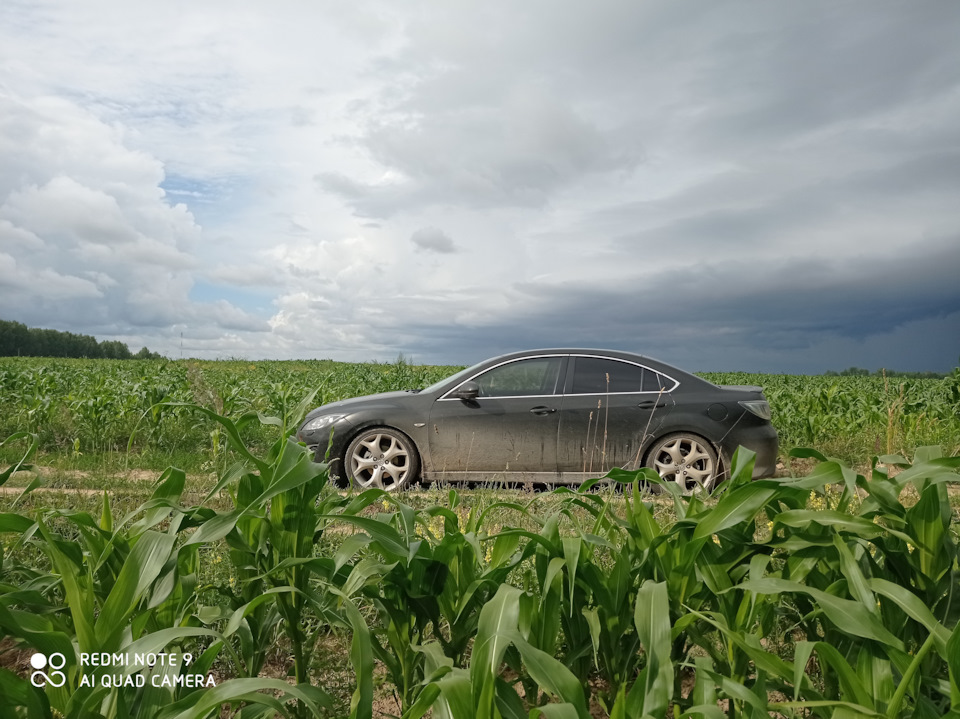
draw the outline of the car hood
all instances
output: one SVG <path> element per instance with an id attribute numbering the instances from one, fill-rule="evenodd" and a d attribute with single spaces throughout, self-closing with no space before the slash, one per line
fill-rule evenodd
<path id="1" fill-rule="evenodd" d="M 317 416 L 334 412 L 348 413 L 374 406 L 399 406 L 398 400 L 405 399 L 417 394 L 420 390 L 404 390 L 402 391 L 394 391 L 369 395 L 337 401 L 323 405 L 309 412 L 304 420 L 309 420 Z"/>

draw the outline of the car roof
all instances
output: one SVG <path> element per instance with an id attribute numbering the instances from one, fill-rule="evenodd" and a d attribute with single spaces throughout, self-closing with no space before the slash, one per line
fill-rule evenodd
<path id="1" fill-rule="evenodd" d="M 543 348 L 517 351 L 490 358 L 482 364 L 493 364 L 514 359 L 532 356 L 553 355 L 582 355 L 606 357 L 641 363 L 669 374 L 678 380 L 683 379 L 688 380 L 692 379 L 701 382 L 705 381 L 691 373 L 670 364 L 646 355 L 618 350 L 592 348 L 573 347 L 569 348 Z"/>
<path id="2" fill-rule="evenodd" d="M 671 366 L 654 358 L 636 353 L 617 350 L 578 347 L 580 348 L 542 348 L 518 351 L 504 354 L 496 357 L 488 358 L 492 360 L 502 360 L 528 356 L 561 354 L 609 356 L 608 357 L 634 360 L 641 359 L 655 362 L 667 366 Z"/>

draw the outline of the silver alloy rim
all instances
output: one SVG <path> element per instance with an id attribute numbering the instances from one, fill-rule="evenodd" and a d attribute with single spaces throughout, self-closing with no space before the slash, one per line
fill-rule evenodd
<path id="1" fill-rule="evenodd" d="M 391 491 L 405 485 L 410 466 L 410 457 L 409 452 L 402 442 L 392 435 L 378 433 L 369 436 L 358 443 L 351 459 L 351 473 L 357 485 L 364 488 L 376 488 Z"/>
<path id="2" fill-rule="evenodd" d="M 716 473 L 715 461 L 709 452 L 697 441 L 689 438 L 680 437 L 658 449 L 654 462 L 654 468 L 663 479 L 675 483 L 685 494 L 700 488 L 711 491 Z"/>

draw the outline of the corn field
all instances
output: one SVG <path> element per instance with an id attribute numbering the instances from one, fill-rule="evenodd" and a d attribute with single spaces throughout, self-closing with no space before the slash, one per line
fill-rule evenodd
<path id="1" fill-rule="evenodd" d="M 751 482 L 753 456 L 742 450 L 735 455 L 731 477 L 711 499 L 682 495 L 650 470 L 609 474 L 623 493 L 596 492 L 592 483 L 518 501 L 473 504 L 453 490 L 425 507 L 376 489 L 348 495 L 331 490 L 325 465 L 316 464 L 282 421 L 270 451 L 259 457 L 244 444 L 240 424 L 201 407 L 197 409 L 222 428 L 237 457 L 200 504 L 183 503 L 186 475 L 172 467 L 160 476 L 148 501 L 118 518 L 105 491 L 100 512 L 39 508 L 27 514 L 15 510 L 32 485 L 1 515 L 0 632 L 4 649 L 58 658 L 51 674 L 0 667 L 0 704 L 8 716 L 43 717 L 374 717 L 375 694 L 389 696 L 390 709 L 379 716 L 464 718 L 589 717 L 923 717 L 960 716 L 960 607 L 956 601 L 959 542 L 949 496 L 960 462 L 928 447 L 912 460 L 887 455 L 865 476 L 808 449 L 795 452 L 819 462 L 808 476 Z M 314 668 L 331 634 L 343 638 L 342 659 L 354 676 L 349 703 L 337 703 Z M 38 443 L 24 432 L 4 441 L 22 451 L 22 460 L 0 474 L 0 485 L 27 464 Z M 663 514 L 642 486 L 659 485 L 671 512 Z M 280 652 L 284 679 L 264 676 L 265 665 Z M 131 657 L 176 657 L 175 661 L 138 665 Z M 229 569 L 212 580 L 207 565 L 221 562 Z M 312 400 L 309 395 L 290 415 L 299 415 Z"/>
<path id="2" fill-rule="evenodd" d="M 715 383 L 764 385 L 784 445 L 805 473 L 751 482 L 753 456 L 743 449 L 734 456 L 731 477 L 710 497 L 684 496 L 650 470 L 611 472 L 606 481 L 537 495 L 471 493 L 436 488 L 427 493 L 340 492 L 292 435 L 307 408 L 343 397 L 429 384 L 453 368 L 321 362 L 229 363 L 7 360 L 0 363 L 3 429 L 0 528 L 0 706 L 3 716 L 76 719 L 258 717 L 433 717 L 449 719 L 735 717 L 960 717 L 960 546 L 957 529 L 959 370 L 945 380 L 709 375 Z M 183 468 L 168 467 L 134 507 L 104 490 L 90 507 L 77 497 L 51 503 L 31 463 L 54 454 L 144 453 L 166 449 L 202 454 L 215 470 L 201 494 Z M 874 459 L 858 471 L 801 443 L 830 447 L 853 436 Z"/>
<path id="3" fill-rule="evenodd" d="M 708 373 L 701 376 L 717 384 L 753 384 L 762 386 L 775 414 L 774 421 L 785 447 L 811 446 L 836 448 L 838 456 L 861 459 L 883 453 L 910 453 L 917 447 L 927 445 L 943 445 L 951 454 L 960 451 L 960 367 L 944 379 L 914 379 L 861 376 L 838 377 L 814 376 L 766 375 L 739 373 Z"/>
<path id="4" fill-rule="evenodd" d="M 187 454 L 208 459 L 212 469 L 222 465 L 227 445 L 221 426 L 193 408 L 198 406 L 235 420 L 252 411 L 288 420 L 291 411 L 306 393 L 313 393 L 317 405 L 350 397 L 400 389 L 422 388 L 461 368 L 410 365 L 401 358 L 390 364 L 348 364 L 329 361 L 251 362 L 60 360 L 0 357 L 0 438 L 23 430 L 37 435 L 41 452 L 74 455 L 127 451 Z M 944 379 L 803 376 L 708 373 L 702 376 L 718 384 L 755 384 L 763 387 L 772 407 L 782 448 L 815 446 L 852 464 L 866 464 L 873 455 L 888 453 L 911 455 L 918 446 L 940 445 L 948 455 L 960 452 L 960 367 Z M 246 442 L 263 450 L 273 441 L 259 425 L 249 427 Z"/>
<path id="5" fill-rule="evenodd" d="M 220 426 L 195 407 L 205 408 L 235 420 L 250 412 L 289 419 L 291 410 L 310 392 L 318 405 L 347 397 L 405 388 L 423 387 L 448 375 L 451 368 L 414 366 L 400 360 L 391 364 L 346 364 L 327 361 L 278 362 L 182 362 L 160 361 L 58 360 L 23 358 L 0 358 L 0 404 L 5 410 L 0 417 L 0 437 L 23 430 L 37 435 L 41 452 L 88 454 L 134 450 L 156 450 L 217 457 L 227 446 Z M 269 433 L 253 426 L 248 441 L 264 449 L 271 444 Z"/>

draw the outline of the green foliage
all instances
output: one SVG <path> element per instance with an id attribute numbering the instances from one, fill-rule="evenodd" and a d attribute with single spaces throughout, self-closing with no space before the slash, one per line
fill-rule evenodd
<path id="1" fill-rule="evenodd" d="M 702 377 L 717 384 L 745 384 L 762 386 L 773 411 L 773 422 L 778 431 L 782 448 L 817 446 L 852 463 L 867 463 L 872 455 L 888 453 L 910 454 L 921 446 L 940 445 L 950 453 L 960 452 L 960 369 L 945 377 L 936 379 L 851 375 L 839 377 L 819 376 L 760 375 L 741 373 L 703 373 Z"/>
<path id="2" fill-rule="evenodd" d="M 229 415 L 195 403 L 171 400 L 170 385 L 147 382 L 143 420 L 148 427 L 186 416 L 213 424 L 233 458 L 202 502 L 186 503 L 186 473 L 172 467 L 160 476 L 147 503 L 119 516 L 106 493 L 93 511 L 53 509 L 0 513 L 0 646 L 66 656 L 65 686 L 34 687 L 26 674 L 0 669 L 0 702 L 12 717 L 208 717 L 240 711 L 242 716 L 373 716 L 379 676 L 398 716 L 507 719 L 526 717 L 747 717 L 919 717 L 960 715 L 960 608 L 955 598 L 960 549 L 950 497 L 959 479 L 960 457 L 945 457 L 939 448 L 920 448 L 911 462 L 899 455 L 880 455 L 864 475 L 813 450 L 795 450 L 795 457 L 819 462 L 807 475 L 751 482 L 753 456 L 742 448 L 733 459 L 730 478 L 711 497 L 685 496 L 648 469 L 607 475 L 622 493 L 600 492 L 596 481 L 517 502 L 482 503 L 453 491 L 424 502 L 374 489 L 353 495 L 330 488 L 326 469 L 289 437 L 318 388 L 297 397 L 284 382 L 261 395 L 280 416 L 236 410 Z M 356 678 L 349 706 L 334 703 L 316 666 L 323 637 L 349 637 L 348 662 Z M 189 653 L 190 666 L 109 668 L 81 665 L 80 653 Z M 195 672 L 217 675 L 217 687 L 103 685 L 102 676 L 178 676 Z M 1 485 L 36 452 L 37 438 L 29 433 L 10 436 L 0 447 L 17 455 L 14 466 L 0 474 Z M 656 484 L 673 510 L 668 516 L 643 488 Z M 264 452 L 246 442 L 253 429 L 274 439 Z M 202 565 L 209 557 L 226 558 L 224 575 L 214 575 Z M 410 381 L 400 362 L 380 369 Z M 265 676 L 276 663 L 290 682 Z"/>
<path id="3" fill-rule="evenodd" d="M 0 437 L 22 430 L 37 434 L 40 451 L 89 454 L 122 450 L 184 452 L 207 458 L 208 470 L 223 471 L 233 447 L 226 441 L 223 426 L 212 417 L 216 414 L 235 421 L 251 411 L 289 421 L 299 399 L 312 391 L 316 404 L 382 391 L 423 387 L 447 376 L 453 368 L 413 366 L 401 360 L 391 364 L 346 364 L 327 361 L 291 362 L 202 362 L 135 359 L 120 363 L 103 360 L 0 358 L 0 405 L 6 410 L 0 417 Z M 243 428 L 244 442 L 265 454 L 274 442 L 270 426 L 248 421 Z M 196 405 L 212 413 L 198 411 Z"/>
<path id="4" fill-rule="evenodd" d="M 161 359 L 161 355 L 150 352 L 145 346 L 134 356 L 123 342 L 115 341 L 97 341 L 94 337 L 47 329 L 29 328 L 18 322 L 0 320 L 0 357 L 34 357 L 128 359 L 135 357 L 139 359 Z"/>
<path id="5" fill-rule="evenodd" d="M 316 405 L 384 391 L 424 387 L 451 374 L 458 368 L 411 365 L 401 357 L 394 363 L 345 364 L 325 360 L 280 362 L 130 360 L 126 362 L 0 357 L 0 403 L 6 410 L 0 417 L 0 437 L 22 431 L 37 434 L 40 452 L 60 453 L 63 457 L 98 456 L 111 451 L 191 455 L 198 469 L 222 472 L 230 462 L 232 450 L 219 423 L 190 407 L 196 405 L 234 420 L 252 411 L 284 419 L 307 392 L 315 392 Z M 765 388 L 783 449 L 814 445 L 850 463 L 865 465 L 873 455 L 887 453 L 911 454 L 918 446 L 939 445 L 950 454 L 960 451 L 960 372 L 959 368 L 942 379 L 866 376 L 825 377 L 707 373 L 704 377 L 718 384 L 756 384 Z M 244 425 L 243 442 L 265 454 L 273 442 L 270 429 L 255 422 Z"/>

